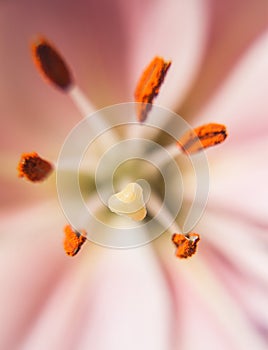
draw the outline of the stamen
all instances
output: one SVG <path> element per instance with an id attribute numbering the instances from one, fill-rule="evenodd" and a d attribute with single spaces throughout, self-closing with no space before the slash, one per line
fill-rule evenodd
<path id="1" fill-rule="evenodd" d="M 184 259 L 190 257 L 194 254 L 195 254 L 197 249 L 197 245 L 200 240 L 200 236 L 198 234 L 194 233 L 190 233 L 187 235 L 179 234 L 175 233 L 174 235 L 173 233 L 172 240 L 173 242 L 177 248 L 176 252 L 176 256 L 182 259 Z"/>
<path id="2" fill-rule="evenodd" d="M 171 64 L 171 61 L 164 61 L 164 59 L 160 57 L 155 57 L 150 63 L 144 71 L 137 85 L 134 96 L 135 96 L 135 102 L 141 102 L 137 108 L 137 118 L 140 123 L 146 120 L 148 114 L 152 107 L 152 103 L 155 97 L 158 95 L 160 87 L 163 82 L 167 72 Z"/>
<path id="3" fill-rule="evenodd" d="M 201 149 L 210 147 L 223 142 L 226 139 L 227 135 L 226 127 L 221 124 L 211 123 L 196 128 L 192 131 L 188 131 L 177 143 L 177 144 L 183 151 L 191 154 L 200 151 Z"/>
<path id="4" fill-rule="evenodd" d="M 70 71 L 67 65 L 62 57 L 58 51 L 44 38 L 40 37 L 31 46 L 32 50 L 32 54 L 33 60 L 37 68 L 45 80 L 51 82 L 59 88 L 63 90 L 68 90 L 73 84 L 73 79 Z"/>
<path id="5" fill-rule="evenodd" d="M 68 226 L 65 226 L 64 231 L 65 235 L 63 245 L 64 243 L 64 249 L 67 255 L 71 256 L 75 256 L 80 250 L 82 246 L 85 242 L 87 240 L 86 237 L 86 233 L 87 232 L 83 231 L 80 233 L 76 231 L 74 231 L 70 225 L 66 225 Z"/>
<path id="6" fill-rule="evenodd" d="M 129 183 L 122 191 L 115 194 L 111 196 L 108 202 L 108 206 L 111 211 L 119 215 L 123 215 L 128 217 L 136 221 L 140 221 L 144 219 L 147 213 L 147 211 L 144 203 L 143 194 L 143 189 L 139 184 L 135 183 Z"/>
<path id="7" fill-rule="evenodd" d="M 74 86 L 69 92 L 69 96 L 72 100 L 76 107 L 80 112 L 82 116 L 86 117 L 92 114 L 95 110 L 94 106 L 91 103 L 85 94 L 78 86 Z M 105 125 L 106 127 L 108 126 L 106 125 Z"/>
<path id="8" fill-rule="evenodd" d="M 49 176 L 53 169 L 53 167 L 51 163 L 41 158 L 36 152 L 31 152 L 33 153 L 25 153 L 21 155 L 21 158 L 17 168 L 18 170 L 18 176 L 20 177 L 24 177 L 33 182 L 39 182 L 44 180 Z"/>
<path id="9" fill-rule="evenodd" d="M 151 200 L 147 204 L 148 209 L 149 213 L 153 216 L 157 216 L 159 221 L 164 227 L 168 227 L 168 232 L 176 232 L 181 231 L 176 221 L 173 221 L 170 213 L 167 208 L 163 205 L 158 197 L 152 193 L 151 196 Z M 172 237 L 172 242 L 177 246 L 176 256 L 180 258 L 187 258 L 192 256 L 196 252 L 197 248 L 197 244 L 200 239 L 199 235 L 195 233 L 190 233 L 186 235 L 174 233 Z"/>
<path id="10" fill-rule="evenodd" d="M 33 60 L 37 68 L 45 80 L 51 82 L 59 88 L 67 92 L 69 96 L 83 116 L 84 117 L 88 117 L 94 110 L 94 108 L 83 92 L 75 84 L 69 68 L 59 52 L 51 45 L 47 39 L 41 37 L 32 44 L 32 54 Z M 102 139 L 102 145 L 106 148 L 117 142 L 118 140 L 114 131 L 110 129 L 105 120 L 99 116 L 99 118 L 95 118 L 95 122 L 92 124 L 92 128 L 99 132 L 108 129 L 109 133 L 108 137 Z"/>

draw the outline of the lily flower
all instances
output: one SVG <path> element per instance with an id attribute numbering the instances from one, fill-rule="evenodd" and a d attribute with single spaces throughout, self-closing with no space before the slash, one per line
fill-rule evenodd
<path id="1" fill-rule="evenodd" d="M 195 3 L 172 1 L 144 3 L 117 1 L 66 3 L 45 2 L 39 5 L 29 0 L 23 3 L 1 2 L 3 25 L 7 39 L 1 58 L 3 82 L 0 89 L 3 102 L 4 130 L 1 141 L 3 171 L 1 175 L 2 191 L 1 237 L 2 251 L 1 276 L 3 283 L 1 290 L 1 324 L 3 332 L 0 343 L 2 349 L 172 349 L 265 349 L 267 345 L 267 216 L 267 166 L 265 160 L 268 146 L 266 122 L 267 104 L 265 98 L 268 70 L 266 59 L 268 37 L 266 31 L 267 2 L 240 1 L 212 2 L 199 1 Z M 201 237 L 196 255 L 184 260 L 176 258 L 170 232 L 165 233 L 151 243 L 134 249 L 108 249 L 87 241 L 74 259 L 62 254 L 62 229 L 67 222 L 58 204 L 54 174 L 41 184 L 29 184 L 16 178 L 15 168 L 20 154 L 26 150 L 35 150 L 47 159 L 56 159 L 68 133 L 74 128 L 80 119 L 70 98 L 42 82 L 32 67 L 25 42 L 37 29 L 53 40 L 75 71 L 76 79 L 96 109 L 114 104 L 133 100 L 133 92 L 141 71 L 156 53 L 173 61 L 160 93 L 155 102 L 176 112 L 195 127 L 211 122 L 227 124 L 230 135 L 225 143 L 208 151 L 211 187 L 209 200 L 202 218 L 194 229 Z M 170 228 L 179 228 L 179 218 Z M 159 108 L 155 105 L 149 115 Z M 167 146 L 168 140 L 162 139 L 162 143 Z M 122 209 L 111 207 L 122 214 Z M 122 217 L 112 213 L 120 221 Z"/>

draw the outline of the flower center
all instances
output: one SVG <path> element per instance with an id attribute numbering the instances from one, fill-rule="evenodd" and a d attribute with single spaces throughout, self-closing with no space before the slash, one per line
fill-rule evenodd
<path id="1" fill-rule="evenodd" d="M 198 161 L 190 156 L 195 153 L 201 154 L 201 160 L 206 163 L 206 157 L 202 157 L 202 151 L 225 140 L 227 133 L 224 125 L 212 123 L 193 129 L 181 118 L 172 118 L 168 111 L 156 107 L 152 110 L 152 104 L 160 88 L 171 65 L 171 61 L 166 61 L 160 57 L 155 57 L 145 69 L 135 89 L 135 104 L 124 104 L 105 109 L 92 114 L 94 108 L 83 93 L 74 82 L 73 77 L 65 61 L 56 49 L 45 38 L 39 38 L 32 46 L 33 60 L 43 77 L 69 96 L 86 118 L 71 132 L 62 149 L 57 166 L 57 185 L 60 202 L 71 225 L 66 226 L 64 245 L 66 253 L 71 256 L 75 255 L 87 238 L 94 242 L 109 246 L 124 247 L 136 246 L 151 241 L 165 231 L 180 232 L 173 235 L 172 239 L 177 248 L 176 255 L 180 258 L 186 258 L 194 255 L 200 236 L 189 231 L 201 216 L 205 205 L 208 188 L 207 183 L 200 184 L 200 179 L 205 179 L 208 183 L 208 171 L 203 175 L 196 166 Z M 193 203 L 188 214 L 184 217 L 183 230 L 178 226 L 180 207 L 183 201 L 183 185 L 182 176 L 176 158 L 187 154 L 196 174 L 196 192 L 194 196 L 196 202 L 202 203 L 201 209 Z M 43 181 L 51 172 L 52 168 L 51 164 L 34 153 L 22 155 L 18 168 L 20 177 L 24 176 L 31 181 Z M 156 172 L 139 166 L 132 172 L 129 166 L 121 178 L 128 183 L 123 185 L 121 180 L 117 184 L 121 191 L 115 193 L 113 186 L 113 177 L 117 166 L 133 158 L 151 162 L 163 178 L 163 185 Z M 127 218 L 127 229 L 112 228 L 106 222 L 114 213 Z M 161 138 L 159 134 L 163 131 L 171 138 L 171 143 L 165 151 L 162 144 L 152 141 Z M 136 179 L 149 180 L 151 193 L 150 198 L 145 200 L 143 187 Z M 79 171 L 85 153 L 92 145 L 94 149 L 84 170 Z M 117 130 L 126 126 L 128 138 L 122 141 L 122 134 Z M 104 214 L 105 220 L 95 214 L 101 209 Z M 136 133 L 134 138 L 131 129 L 134 124 Z M 92 209 L 93 215 L 88 215 L 88 207 Z M 150 139 L 145 136 L 149 128 Z M 129 222 L 135 223 L 132 231 Z M 166 120 L 171 120 L 171 123 L 162 124 Z M 84 175 L 86 181 L 81 181 Z M 81 182 L 85 188 L 81 188 Z"/>
<path id="2" fill-rule="evenodd" d="M 109 209 L 113 212 L 119 215 L 124 215 L 136 221 L 142 221 L 145 217 L 147 213 L 143 197 L 143 189 L 139 184 L 135 183 L 129 183 L 123 190 L 117 193 L 112 195 L 109 199 L 108 204 Z"/>

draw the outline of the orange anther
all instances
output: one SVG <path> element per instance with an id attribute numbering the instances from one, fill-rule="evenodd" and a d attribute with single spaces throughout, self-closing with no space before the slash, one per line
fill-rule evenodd
<path id="1" fill-rule="evenodd" d="M 160 57 L 155 57 L 150 63 L 144 71 L 138 83 L 136 88 L 134 98 L 135 96 L 135 102 L 141 102 L 137 107 L 137 117 L 138 121 L 142 122 L 146 120 L 148 114 L 152 107 L 152 103 L 155 97 L 158 95 L 160 87 L 164 80 L 166 74 L 171 64 L 171 61 L 164 61 L 164 59 Z"/>
<path id="2" fill-rule="evenodd" d="M 173 242 L 177 248 L 176 252 L 176 256 L 180 258 L 186 258 L 190 257 L 195 253 L 197 249 L 197 245 L 200 239 L 199 235 L 195 233 L 190 233 L 186 235 L 180 234 L 175 233 L 174 235 L 173 233 L 172 240 Z"/>
<path id="3" fill-rule="evenodd" d="M 33 153 L 26 153 L 22 154 L 20 161 L 17 168 L 18 170 L 18 176 L 20 177 L 24 177 L 33 182 L 39 182 L 45 180 L 53 170 L 53 167 L 51 163 L 41 158 L 36 152 L 31 152 Z"/>
<path id="4" fill-rule="evenodd" d="M 64 243 L 64 249 L 67 255 L 71 256 L 75 256 L 79 251 L 86 240 L 86 233 L 87 232 L 83 231 L 80 233 L 72 229 L 73 228 L 69 225 L 65 226 L 64 231 L 65 235 L 63 245 Z"/>
<path id="5" fill-rule="evenodd" d="M 201 149 L 210 147 L 223 142 L 226 139 L 227 135 L 226 127 L 221 124 L 211 123 L 196 128 L 185 133 L 182 137 L 178 142 L 178 144 L 182 149 L 183 151 L 191 154 L 200 151 Z"/>
<path id="6" fill-rule="evenodd" d="M 46 81 L 48 80 L 61 89 L 66 90 L 72 86 L 73 80 L 69 69 L 67 65 L 57 50 L 44 38 L 40 37 L 31 46 L 32 50 L 32 54 L 33 60 L 37 68 Z"/>

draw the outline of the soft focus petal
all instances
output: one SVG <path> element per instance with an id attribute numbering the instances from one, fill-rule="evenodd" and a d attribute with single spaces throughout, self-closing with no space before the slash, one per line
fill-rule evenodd
<path id="1" fill-rule="evenodd" d="M 147 349 L 151 348 L 165 350 L 170 348 L 172 315 L 170 304 L 170 295 L 158 267 L 158 263 L 151 247 L 147 246 L 136 249 L 119 251 L 99 248 L 89 242 L 76 259 L 66 258 L 61 246 L 63 218 L 59 220 L 60 214 L 55 202 L 49 202 L 30 210 L 25 210 L 13 221 L 10 215 L 1 220 L 2 247 L 1 280 L 6 282 L 2 285 L 1 298 L 1 310 L 0 325 L 5 331 L 0 340 L 0 347 L 4 349 L 71 349 L 75 348 L 84 349 Z M 50 215 L 54 211 L 59 215 Z"/>
<path id="2" fill-rule="evenodd" d="M 130 77 L 131 86 L 135 86 L 142 71 L 155 55 L 163 56 L 166 60 L 171 60 L 172 64 L 160 93 L 157 99 L 156 103 L 172 109 L 184 98 L 200 67 L 206 40 L 209 34 L 207 30 L 209 11 L 206 1 L 202 0 L 192 1 L 184 1 L 171 0 L 167 1 L 155 1 L 144 6 L 144 2 L 142 2 L 142 20 L 131 19 L 132 29 L 130 33 L 130 39 L 132 43 L 129 60 L 131 64 Z M 129 7 L 128 2 L 124 2 L 124 7 Z"/>
<path id="3" fill-rule="evenodd" d="M 210 192 L 208 204 L 208 208 L 219 213 L 228 213 L 232 216 L 237 216 L 246 222 L 255 222 L 256 225 L 268 227 L 268 208 L 267 204 L 268 192 L 267 180 L 268 176 L 268 166 L 267 162 L 268 146 L 268 140 L 261 139 L 260 141 L 243 144 L 243 146 L 237 146 L 234 150 L 222 151 L 220 161 L 211 162 L 211 171 Z"/>
<path id="4" fill-rule="evenodd" d="M 213 120 L 225 122 L 228 126 L 229 132 L 229 139 L 226 146 L 233 149 L 254 139 L 266 138 L 268 131 L 268 121 L 267 117 L 268 109 L 268 104 L 266 94 L 268 87 L 268 68 L 267 61 L 268 39 L 268 31 L 261 35 L 247 51 L 236 66 L 231 74 L 206 107 L 202 110 L 198 116 L 200 122 L 213 118 Z"/>
<path id="5" fill-rule="evenodd" d="M 193 259 L 184 261 L 178 260 L 174 265 L 174 258 L 169 236 L 161 237 L 156 243 L 162 258 L 165 273 L 168 277 L 167 281 L 174 295 L 174 312 L 177 319 L 177 326 L 178 342 L 177 348 L 194 349 L 223 349 L 244 350 L 252 347 L 259 350 L 266 349 L 267 341 L 264 329 L 256 321 L 266 320 L 257 310 L 255 314 L 255 320 L 247 311 L 243 303 L 237 300 L 237 293 L 233 294 L 233 289 L 228 284 L 228 279 L 223 275 L 219 274 L 216 263 L 214 268 L 214 260 L 210 258 L 214 252 L 214 246 L 207 244 L 211 237 L 218 243 L 214 253 L 221 252 L 221 246 L 225 247 L 224 235 L 228 227 L 222 227 L 217 231 L 221 218 L 206 214 L 203 221 L 198 225 L 198 232 L 203 233 L 197 254 Z M 227 270 L 234 269 L 233 265 L 227 263 L 229 254 L 226 249 L 222 253 L 217 255 L 225 259 L 222 263 Z M 261 264 L 265 258 L 263 254 L 260 260 L 256 255 L 246 264 L 254 269 L 254 263 Z M 257 281 L 254 277 L 254 273 L 248 273 L 249 283 L 256 285 Z M 262 296 L 266 294 L 266 290 L 263 285 L 259 292 Z M 267 310 L 266 299 L 262 297 L 263 308 Z M 233 261 L 240 260 L 240 256 L 233 256 Z M 240 272 L 246 271 L 242 263 Z M 241 251 L 245 247 L 240 243 Z M 255 253 L 262 251 L 258 248 Z M 245 251 L 249 252 L 246 245 Z M 262 281 L 258 279 L 260 286 Z M 191 338 L 192 333 L 196 336 Z M 259 276 L 263 275 L 263 270 Z"/>
<path id="6" fill-rule="evenodd" d="M 210 264 L 216 275 L 224 281 L 228 292 L 240 307 L 245 316 L 256 330 L 263 338 L 266 342 L 268 341 L 267 316 L 268 303 L 267 299 L 268 285 L 268 279 L 266 267 L 268 263 L 268 247 L 266 234 L 268 229 L 259 227 L 253 223 L 251 225 L 246 221 L 242 220 L 237 216 L 232 218 L 228 215 L 207 212 L 200 224 L 199 229 L 204 231 L 204 256 L 206 261 Z"/>
<path id="7" fill-rule="evenodd" d="M 267 299 L 268 285 L 264 286 L 263 282 L 249 275 L 245 269 L 239 269 L 235 260 L 235 259 L 230 260 L 226 255 L 224 256 L 220 250 L 221 246 L 216 248 L 216 245 L 206 243 L 206 258 L 213 267 L 222 277 L 228 287 L 228 291 L 233 297 L 236 302 L 240 304 L 247 316 L 258 330 L 264 337 L 268 341 L 267 333 L 268 335 L 268 317 L 267 308 L 268 304 Z M 266 232 L 262 232 L 263 237 Z"/>
<path id="8" fill-rule="evenodd" d="M 227 215 L 216 213 L 211 213 L 208 211 L 204 216 L 200 223 L 200 231 L 203 232 L 206 237 L 221 253 L 223 257 L 226 256 L 226 261 L 230 261 L 237 269 L 250 278 L 252 282 L 256 281 L 268 287 L 268 276 L 266 271 L 266 267 L 268 262 L 268 247 L 265 235 L 267 229 L 258 226 L 253 223 L 251 225 L 237 216 L 233 218 Z M 218 223 L 220 218 L 223 218 L 222 222 Z"/>
<path id="9" fill-rule="evenodd" d="M 1 303 L 0 324 L 2 331 L 0 342 L 0 349 L 17 349 L 27 333 L 30 332 L 33 325 L 45 306 L 45 302 L 54 289 L 66 268 L 68 268 L 68 262 L 65 258 L 61 248 L 61 227 L 60 212 L 55 201 L 52 201 L 31 209 L 21 210 L 14 220 L 14 215 L 1 215 L 0 232 L 1 232 L 0 277 L 2 282 L 1 287 Z M 52 216 L 53 211 L 56 213 Z"/>
<path id="10" fill-rule="evenodd" d="M 97 349 L 169 349 L 172 339 L 172 335 L 170 331 L 173 319 L 172 315 L 169 292 L 158 268 L 158 263 L 152 251 L 152 247 L 146 246 L 138 249 L 119 251 L 106 251 L 102 259 L 98 261 L 93 281 L 94 285 L 90 287 L 93 292 L 94 303 L 89 313 L 91 321 L 90 326 L 83 339 L 81 339 L 81 349 L 92 348 Z"/>
<path id="11" fill-rule="evenodd" d="M 243 54 L 254 41 L 257 38 L 268 28 L 267 18 L 268 10 L 268 4 L 266 0 L 261 0 L 257 2 L 253 0 L 240 0 L 214 1 L 208 1 L 208 10 L 210 14 L 209 26 L 208 30 L 210 34 L 207 43 L 204 57 L 199 72 L 190 92 L 182 105 L 177 108 L 177 112 L 185 118 L 189 119 L 198 116 L 199 110 L 209 103 L 217 91 L 235 66 L 240 60 Z"/>
<path id="12" fill-rule="evenodd" d="M 267 225 L 268 209 L 267 205 L 268 191 L 267 181 L 268 175 L 267 157 L 268 151 L 267 137 L 268 133 L 268 124 L 267 120 L 268 106 L 266 95 L 268 88 L 268 67 L 267 63 L 268 33 L 265 33 L 247 53 L 241 62 L 211 103 L 200 115 L 200 123 L 212 118 L 217 121 L 221 121 L 226 123 L 229 135 L 224 145 L 221 149 L 217 147 L 209 153 L 211 172 L 211 188 L 209 204 L 213 205 L 213 209 L 220 211 L 224 210 L 232 215 L 240 215 L 246 220 L 258 220 L 259 224 Z"/>

